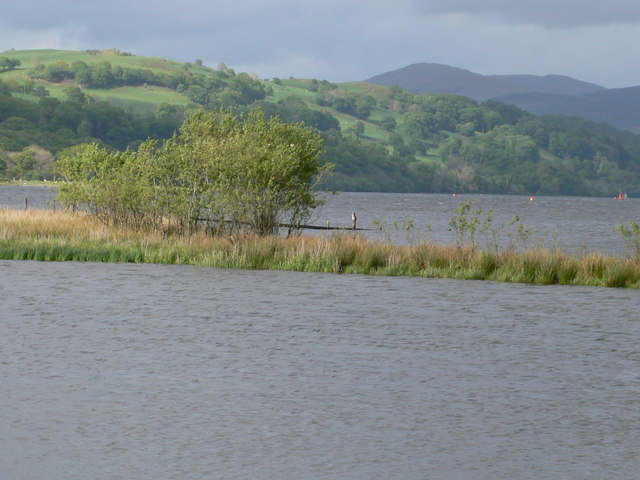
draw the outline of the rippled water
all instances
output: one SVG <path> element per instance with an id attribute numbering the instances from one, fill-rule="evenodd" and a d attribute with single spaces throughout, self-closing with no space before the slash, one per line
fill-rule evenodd
<path id="1" fill-rule="evenodd" d="M 640 299 L 636 291 L 596 288 L 515 285 L 486 282 L 207 269 L 181 266 L 22 262 L 0 261 L 0 478 L 15 479 L 353 479 L 636 479 L 640 470 L 640 364 L 638 315 Z"/>

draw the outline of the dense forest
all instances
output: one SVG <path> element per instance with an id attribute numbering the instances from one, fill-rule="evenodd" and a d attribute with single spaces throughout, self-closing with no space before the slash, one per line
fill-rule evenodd
<path id="1" fill-rule="evenodd" d="M 632 196 L 640 194 L 640 136 L 576 117 L 537 116 L 507 104 L 491 100 L 481 103 L 466 97 L 441 94 L 413 94 L 396 87 L 375 86 L 364 83 L 333 84 L 325 80 L 274 79 L 261 81 L 255 75 L 236 73 L 222 64 L 216 69 L 205 67 L 198 59 L 192 64 L 177 64 L 172 70 L 147 67 L 133 55 L 120 53 L 110 58 L 90 51 L 94 60 L 44 61 L 45 55 L 28 65 L 6 51 L 0 55 L 0 178 L 53 178 L 52 164 L 61 152 L 74 145 L 94 142 L 115 150 L 135 149 L 147 139 L 168 139 L 181 126 L 186 111 L 193 108 L 214 109 L 234 107 L 240 116 L 256 108 L 290 122 L 303 122 L 319 131 L 324 141 L 324 160 L 335 164 L 334 175 L 326 182 L 331 189 L 358 191 L 470 192 L 521 194 L 614 195 L 622 187 Z M 161 102 L 144 111 L 137 111 L 115 97 L 127 87 L 147 94 L 155 87 L 185 100 Z M 97 98 L 108 91 L 107 101 Z"/>

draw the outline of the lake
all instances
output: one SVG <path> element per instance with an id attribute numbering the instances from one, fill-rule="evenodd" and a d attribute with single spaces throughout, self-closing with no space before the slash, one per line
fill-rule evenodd
<path id="1" fill-rule="evenodd" d="M 636 479 L 640 466 L 640 348 L 640 296 L 636 290 L 559 286 L 537 286 L 476 281 L 210 269 L 185 266 L 0 261 L 0 477 L 15 480 L 48 479 L 361 479 Z M 621 243 L 608 224 L 633 220 L 639 205 L 635 200 L 544 198 L 533 201 L 520 197 L 371 194 L 345 194 L 330 198 L 313 221 L 349 225 L 351 211 L 356 210 L 362 227 L 376 216 L 389 223 L 409 216 L 432 225 L 431 237 L 455 240 L 447 222 L 461 199 L 473 198 L 484 209 L 494 207 L 498 222 L 518 214 L 537 229 L 562 229 L 569 249 L 604 245 L 620 252 Z M 52 207 L 46 188 L 11 191 L 8 203 L 19 208 L 26 191 L 31 206 Z M 392 230 L 378 234 L 406 242 L 406 232 Z M 7 191 L 1 187 L 0 205 L 7 204 Z"/>
<path id="2" fill-rule="evenodd" d="M 599 288 L 517 285 L 488 282 L 210 269 L 180 266 L 0 261 L 2 308 L 0 327 L 0 420 L 0 478 L 16 479 L 302 479 L 557 479 L 637 479 L 640 438 L 640 352 L 638 348 L 640 297 L 636 291 Z"/>

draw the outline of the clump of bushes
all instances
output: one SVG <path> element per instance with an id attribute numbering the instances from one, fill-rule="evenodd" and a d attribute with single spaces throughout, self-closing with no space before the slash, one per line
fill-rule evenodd
<path id="1" fill-rule="evenodd" d="M 293 229 L 308 218 L 319 202 L 313 192 L 314 185 L 321 182 L 331 166 L 319 162 L 322 140 L 316 131 L 302 124 L 285 123 L 276 117 L 267 119 L 261 110 L 238 116 L 227 110 L 205 112 L 200 110 L 190 115 L 177 134 L 161 145 L 152 140 L 145 141 L 138 149 L 112 152 L 95 144 L 79 146 L 58 161 L 58 173 L 67 182 L 60 186 L 59 197 L 60 204 L 74 209 L 85 208 L 108 226 L 123 226 L 136 230 L 152 230 L 190 235 L 199 229 L 213 234 L 248 232 L 264 235 L 276 233 L 283 222 Z"/>

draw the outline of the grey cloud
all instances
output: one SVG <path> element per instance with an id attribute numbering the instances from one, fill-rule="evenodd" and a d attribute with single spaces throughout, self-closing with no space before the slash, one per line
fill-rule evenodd
<path id="1" fill-rule="evenodd" d="M 204 58 L 208 52 L 227 52 L 226 57 L 238 56 L 240 61 L 267 60 L 282 49 L 320 49 L 321 37 L 327 43 L 341 22 L 335 19 L 336 9 L 326 5 L 309 5 L 293 0 L 275 0 L 268 2 L 257 0 L 244 0 L 240 2 L 229 2 L 225 0 L 181 0 L 177 2 L 165 0 L 111 0 L 107 2 L 92 0 L 25 0 L 21 2 L 11 2 L 3 8 L 0 24 L 27 31 L 39 31 L 54 29 L 64 32 L 82 31 L 88 48 L 114 47 L 140 54 L 154 50 L 158 55 L 170 56 L 181 50 Z M 352 13 L 352 7 L 342 6 L 340 11 Z M 143 45 L 145 52 L 135 50 Z M 337 0 L 331 0 L 334 6 L 338 5 Z"/>
<path id="2" fill-rule="evenodd" d="M 236 0 L 108 0 L 22 0 L 3 2 L 0 18 L 0 51 L 7 48 L 115 48 L 141 55 L 158 56 L 183 61 L 201 59 L 213 67 L 221 61 L 238 70 L 246 69 L 264 76 L 310 76 L 336 81 L 359 80 L 415 62 L 443 63 L 485 73 L 560 73 L 607 85 L 627 86 L 640 83 L 640 74 L 631 45 L 637 45 L 640 35 L 640 2 L 636 0 L 529 0 L 338 0 Z"/>
<path id="3" fill-rule="evenodd" d="M 500 23 L 530 24 L 548 28 L 558 28 L 620 24 L 631 24 L 640 22 L 640 3 L 636 0 L 483 0 L 411 0 L 414 11 L 423 14 L 459 14 L 491 18 Z"/>

